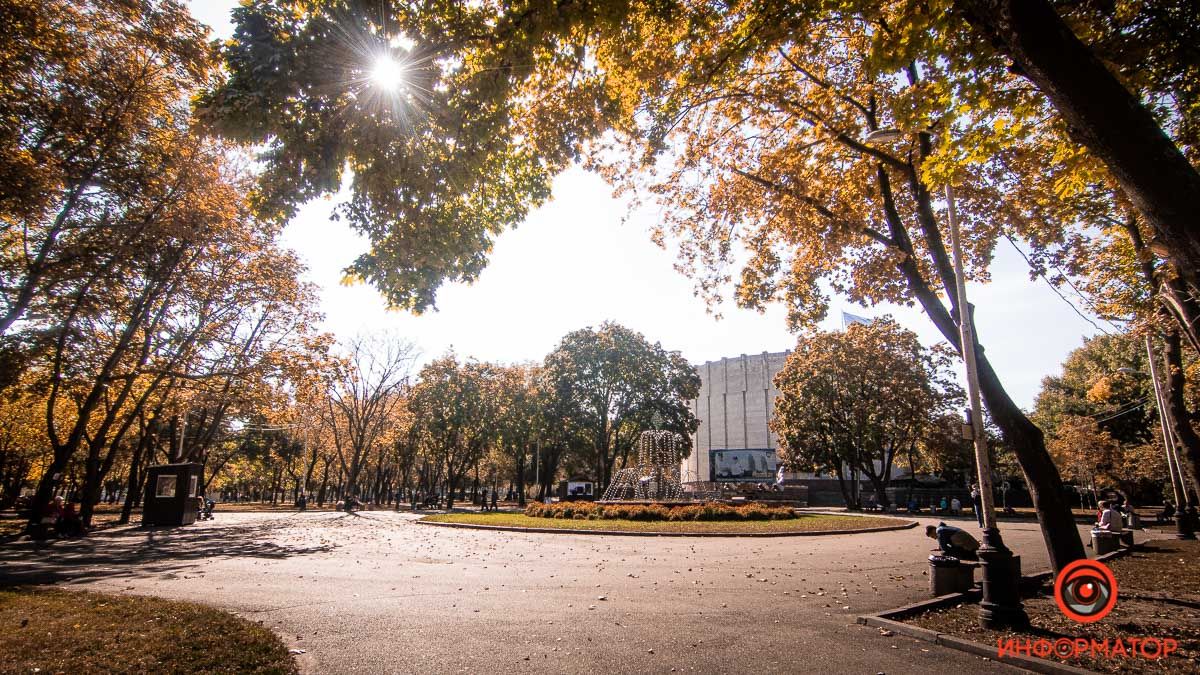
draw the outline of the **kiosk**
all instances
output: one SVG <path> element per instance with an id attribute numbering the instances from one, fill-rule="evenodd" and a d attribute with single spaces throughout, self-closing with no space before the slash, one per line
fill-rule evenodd
<path id="1" fill-rule="evenodd" d="M 192 524 L 197 518 L 198 511 L 197 502 L 202 476 L 203 466 L 196 463 L 180 463 L 152 466 L 148 468 L 144 500 L 142 526 L 166 525 L 173 526 Z"/>

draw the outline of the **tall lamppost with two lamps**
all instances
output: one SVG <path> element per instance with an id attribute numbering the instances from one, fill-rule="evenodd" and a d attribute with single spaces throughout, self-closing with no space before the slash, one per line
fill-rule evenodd
<path id="1" fill-rule="evenodd" d="M 978 551 L 982 569 L 983 591 L 980 609 L 980 622 L 985 629 L 1028 626 L 1029 619 L 1020 600 L 1020 573 L 1018 561 L 1003 542 L 996 520 L 992 476 L 983 418 L 975 348 L 976 344 L 967 297 L 962 258 L 960 230 L 957 218 L 953 187 L 948 181 L 944 190 L 951 241 L 959 324 L 959 348 L 964 360 L 968 392 L 970 425 L 976 459 L 983 518 L 982 544 Z M 937 135 L 931 130 L 908 131 L 897 129 L 879 129 L 869 133 L 864 140 L 868 144 L 884 143 L 910 136 Z"/>
<path id="2" fill-rule="evenodd" d="M 1187 540 L 1196 539 L 1193 523 L 1187 508 L 1192 506 L 1192 501 L 1182 469 L 1166 407 L 1166 398 L 1158 371 L 1156 355 L 1150 335 L 1145 335 L 1145 343 L 1150 373 L 1130 368 L 1118 368 L 1117 373 L 1146 377 L 1150 378 L 1159 419 L 1161 432 L 1169 476 L 1176 502 L 1175 524 L 1176 528 L 1176 538 Z"/>

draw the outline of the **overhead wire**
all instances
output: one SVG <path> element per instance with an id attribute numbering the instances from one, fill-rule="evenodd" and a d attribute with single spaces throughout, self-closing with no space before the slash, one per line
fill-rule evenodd
<path id="1" fill-rule="evenodd" d="M 1018 245 L 1011 235 L 1006 232 L 1002 232 L 1003 236 L 1025 261 L 1030 268 L 1049 286 L 1051 290 L 1079 316 L 1105 335 L 1114 335 L 1080 310 L 1078 306 L 1063 294 L 1054 283 L 1050 281 L 1042 271 L 1037 268 L 1029 257 Z M 1064 276 L 1083 301 L 1087 302 L 1086 298 L 1064 273 Z M 1104 320 L 1117 331 L 1121 329 L 1110 321 Z"/>
<path id="2" fill-rule="evenodd" d="M 1102 419 L 1096 420 L 1097 424 L 1108 421 L 1127 414 L 1143 407 L 1150 402 L 1148 398 L 1139 403 L 1129 408 L 1116 413 Z"/>

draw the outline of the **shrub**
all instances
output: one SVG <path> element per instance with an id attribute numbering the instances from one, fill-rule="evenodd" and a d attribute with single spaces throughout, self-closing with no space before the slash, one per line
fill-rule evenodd
<path id="1" fill-rule="evenodd" d="M 659 521 L 746 521 L 791 519 L 797 516 L 790 507 L 772 506 L 756 503 L 733 505 L 711 502 L 684 505 L 640 504 L 612 504 L 604 505 L 591 502 L 562 502 L 551 504 L 536 503 L 527 505 L 525 516 L 540 518 L 595 520 L 628 520 L 648 522 Z"/>

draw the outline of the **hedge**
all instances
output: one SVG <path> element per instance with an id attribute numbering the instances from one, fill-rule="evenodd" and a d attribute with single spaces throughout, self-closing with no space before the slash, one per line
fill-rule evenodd
<path id="1" fill-rule="evenodd" d="M 676 521 L 732 521 L 779 520 L 796 518 L 795 512 L 789 507 L 752 504 L 735 506 L 717 503 L 692 504 L 688 505 L 598 504 L 590 502 L 561 502 L 552 504 L 537 503 L 528 505 L 525 511 L 525 516 L 541 518 L 593 520 Z"/>

